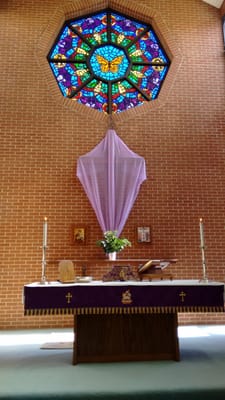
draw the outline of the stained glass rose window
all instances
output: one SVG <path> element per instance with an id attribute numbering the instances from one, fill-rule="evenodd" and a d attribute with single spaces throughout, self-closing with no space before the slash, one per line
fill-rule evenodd
<path id="1" fill-rule="evenodd" d="M 151 26 L 111 10 L 105 10 L 95 14 L 72 20 L 66 21 L 48 55 L 48 61 L 63 96 L 84 105 L 109 114 L 118 113 L 156 99 L 158 95 L 169 68 L 170 60 Z"/>

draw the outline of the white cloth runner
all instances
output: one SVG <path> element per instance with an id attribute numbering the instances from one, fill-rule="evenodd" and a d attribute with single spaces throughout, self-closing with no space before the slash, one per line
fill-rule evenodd
<path id="1" fill-rule="evenodd" d="M 82 283 L 78 282 L 65 284 L 57 281 L 51 281 L 44 285 L 37 282 L 24 285 L 27 286 L 39 286 L 43 287 L 56 286 L 80 286 L 78 285 L 87 286 L 180 286 L 184 285 L 197 286 L 197 285 L 204 286 L 210 286 L 225 285 L 221 282 L 210 281 L 206 282 L 199 280 L 168 280 L 146 281 L 114 281 L 106 282 L 95 280 L 90 281 L 92 282 L 86 282 Z"/>

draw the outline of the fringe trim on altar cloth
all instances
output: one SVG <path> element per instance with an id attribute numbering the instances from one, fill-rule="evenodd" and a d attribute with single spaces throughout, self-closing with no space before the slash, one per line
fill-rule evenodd
<path id="1" fill-rule="evenodd" d="M 71 308 L 62 308 L 40 309 L 27 309 L 23 312 L 25 316 L 54 315 L 89 315 L 122 314 L 159 314 L 188 313 L 193 313 L 224 312 L 224 307 L 220 306 L 178 306 L 176 307 L 93 307 Z"/>

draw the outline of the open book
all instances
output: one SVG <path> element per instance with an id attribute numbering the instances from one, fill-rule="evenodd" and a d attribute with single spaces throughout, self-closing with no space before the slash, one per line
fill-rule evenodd
<path id="1" fill-rule="evenodd" d="M 150 260 L 143 265 L 140 266 L 138 270 L 139 273 L 141 273 L 145 272 L 149 270 L 149 272 L 157 271 L 161 271 L 168 267 L 169 264 L 170 266 L 170 263 L 173 263 L 177 261 L 178 260 L 172 259 L 174 260 L 166 260 L 162 259 L 164 260 Z"/>

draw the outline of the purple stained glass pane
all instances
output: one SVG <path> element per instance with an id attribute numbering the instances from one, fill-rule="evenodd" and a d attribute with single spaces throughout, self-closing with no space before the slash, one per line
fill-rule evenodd
<path id="1" fill-rule="evenodd" d="M 116 13 L 112 13 L 111 16 L 111 35 L 112 41 L 121 44 L 125 46 L 129 43 L 133 41 L 135 39 L 146 29 L 146 25 L 133 20 L 125 16 Z"/>
<path id="2" fill-rule="evenodd" d="M 73 100 L 75 100 L 79 102 L 79 103 L 98 110 L 103 110 L 107 112 L 108 105 L 107 86 L 103 82 L 99 82 L 96 80 L 92 80 L 90 83 L 85 86 L 74 96 L 73 95 Z"/>
<path id="3" fill-rule="evenodd" d="M 80 33 L 81 33 L 84 38 L 92 45 L 98 45 L 103 43 L 107 41 L 107 16 L 106 12 L 104 12 L 84 18 L 73 21 L 70 22 L 70 26 L 75 29 Z"/>
<path id="4" fill-rule="evenodd" d="M 136 42 L 129 47 L 128 52 L 133 62 L 149 62 L 153 63 L 157 62 L 161 64 L 169 64 L 169 60 L 166 54 L 155 35 L 152 30 L 150 30 L 144 35 Z"/>

